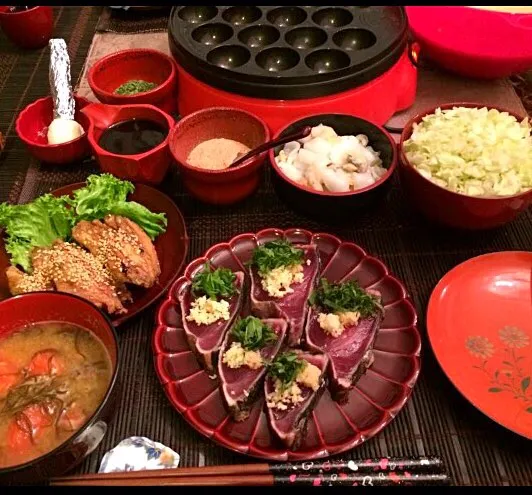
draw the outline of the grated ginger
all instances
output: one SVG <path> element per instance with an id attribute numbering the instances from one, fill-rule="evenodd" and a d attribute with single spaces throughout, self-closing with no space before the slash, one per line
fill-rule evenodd
<path id="1" fill-rule="evenodd" d="M 296 382 L 306 387 L 310 388 L 314 391 L 318 390 L 320 384 L 321 370 L 317 367 L 307 362 L 305 367 L 299 374 L 296 379 Z"/>
<path id="2" fill-rule="evenodd" d="M 304 281 L 303 267 L 301 263 L 296 265 L 288 266 L 283 266 L 276 268 L 265 274 L 260 273 L 262 287 L 271 297 L 281 298 L 289 293 L 293 293 L 291 286 L 294 283 L 300 283 Z"/>
<path id="3" fill-rule="evenodd" d="M 320 313 L 318 317 L 318 323 L 323 331 L 335 338 L 339 337 L 344 331 L 346 327 L 353 326 L 357 324 L 360 318 L 360 312 L 347 311 L 336 314 L 337 313 Z"/>
<path id="4" fill-rule="evenodd" d="M 233 342 L 228 350 L 224 354 L 223 361 L 229 368 L 236 369 L 245 366 L 249 367 L 251 369 L 257 369 L 263 366 L 262 358 L 259 352 L 244 349 L 240 342 Z"/>

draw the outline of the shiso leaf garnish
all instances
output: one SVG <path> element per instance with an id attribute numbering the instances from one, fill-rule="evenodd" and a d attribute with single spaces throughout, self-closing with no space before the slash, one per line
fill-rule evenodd
<path id="1" fill-rule="evenodd" d="M 292 351 L 288 351 L 276 357 L 268 366 L 268 374 L 275 380 L 279 380 L 283 388 L 285 388 L 295 381 L 300 372 L 304 370 L 307 364 L 305 360 L 299 359 L 297 353 Z"/>
<path id="2" fill-rule="evenodd" d="M 265 274 L 275 269 L 283 266 L 287 267 L 303 263 L 304 254 L 303 250 L 295 247 L 289 242 L 285 240 L 276 240 L 267 242 L 260 246 L 254 249 L 251 262 L 258 270 L 260 274 Z"/>
<path id="3" fill-rule="evenodd" d="M 259 319 L 253 316 L 249 316 L 240 320 L 232 327 L 232 334 L 237 341 L 241 343 L 242 347 L 247 350 L 254 350 L 261 349 L 267 345 L 274 342 L 279 338 L 270 326 L 264 323 Z"/>
<path id="4" fill-rule="evenodd" d="M 382 307 L 377 297 L 368 293 L 354 280 L 342 283 L 331 283 L 322 277 L 318 286 L 312 293 L 309 298 L 309 302 L 312 306 L 317 307 L 332 313 L 339 313 L 349 311 L 358 312 L 362 318 L 368 317 L 374 314 L 378 311 L 382 311 Z"/>
<path id="5" fill-rule="evenodd" d="M 220 267 L 213 270 L 211 264 L 207 262 L 204 268 L 194 276 L 192 283 L 192 292 L 195 297 L 199 297 L 204 295 L 211 299 L 216 299 L 220 298 L 224 299 L 232 297 L 236 293 L 235 282 L 236 276 L 229 268 Z"/>

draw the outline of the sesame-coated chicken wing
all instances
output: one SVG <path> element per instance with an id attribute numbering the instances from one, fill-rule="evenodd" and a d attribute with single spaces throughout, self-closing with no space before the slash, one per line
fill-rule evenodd
<path id="1" fill-rule="evenodd" d="M 155 248 L 149 237 L 137 224 L 125 217 L 108 215 L 103 222 L 96 220 L 91 222 L 87 221 L 81 221 L 73 228 L 72 235 L 77 242 L 87 248 L 109 271 L 114 280 L 120 284 L 128 283 L 148 288 L 152 287 L 156 282 L 160 274 L 160 266 Z"/>
<path id="2" fill-rule="evenodd" d="M 39 291 L 47 291 L 54 290 L 51 280 L 44 278 L 40 272 L 35 273 L 31 275 L 28 275 L 11 264 L 6 270 L 6 276 L 8 283 L 10 293 L 15 296 L 26 292 Z"/>
<path id="3" fill-rule="evenodd" d="M 56 290 L 79 296 L 88 300 L 100 308 L 105 308 L 110 314 L 127 312 L 123 306 L 115 284 L 111 276 L 102 264 L 90 253 L 72 243 L 57 241 L 52 247 L 33 249 L 32 256 L 33 274 L 26 274 L 21 272 L 15 267 L 9 267 L 6 273 L 8 278 L 11 293 L 15 294 L 45 290 Z M 121 294 L 124 300 L 131 296 L 127 294 Z"/>

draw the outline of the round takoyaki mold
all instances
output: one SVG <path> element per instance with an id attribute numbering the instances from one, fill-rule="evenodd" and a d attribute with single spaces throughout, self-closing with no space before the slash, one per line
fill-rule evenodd
<path id="1" fill-rule="evenodd" d="M 238 94 L 275 99 L 297 99 L 329 95 L 358 86 L 381 75 L 399 60 L 407 44 L 407 18 L 403 7 L 387 6 L 296 7 L 270 6 L 265 7 L 245 6 L 175 6 L 171 13 L 168 30 L 171 50 L 178 63 L 193 76 L 210 85 Z"/>

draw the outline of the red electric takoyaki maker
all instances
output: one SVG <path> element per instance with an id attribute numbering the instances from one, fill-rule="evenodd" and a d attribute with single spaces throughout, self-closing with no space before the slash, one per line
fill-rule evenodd
<path id="1" fill-rule="evenodd" d="M 220 106 L 244 109 L 264 119 L 272 132 L 303 116 L 319 113 L 349 113 L 382 125 L 396 112 L 410 106 L 415 100 L 417 73 L 408 39 L 408 22 L 404 8 L 392 6 L 372 7 L 331 7 L 177 6 L 171 12 L 168 30 L 171 51 L 178 65 L 179 111 L 182 116 L 207 107 Z"/>

